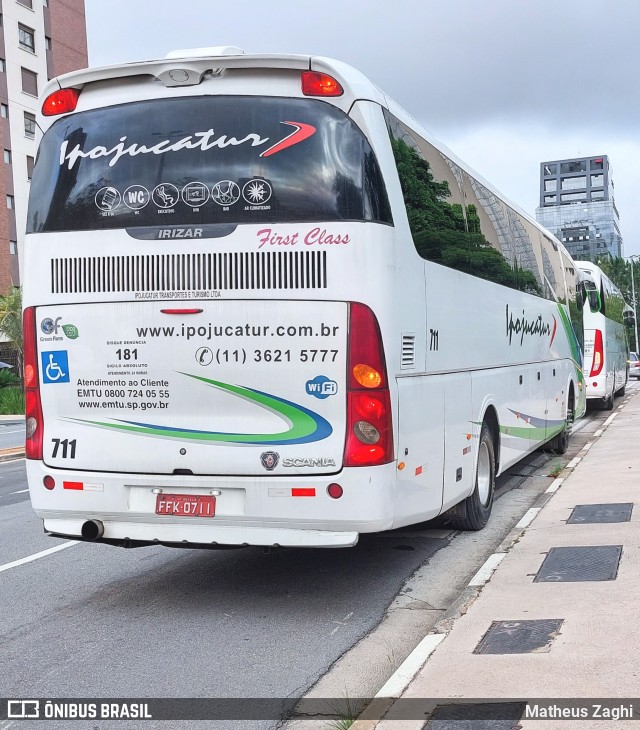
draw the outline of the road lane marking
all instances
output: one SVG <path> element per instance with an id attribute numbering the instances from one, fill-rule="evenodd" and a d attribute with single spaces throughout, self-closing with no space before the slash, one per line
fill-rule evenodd
<path id="1" fill-rule="evenodd" d="M 535 508 L 530 508 L 516 525 L 516 528 L 523 529 L 530 525 L 537 515 L 540 512 L 541 508 L 533 507 Z"/>
<path id="2" fill-rule="evenodd" d="M 345 616 L 341 621 L 334 620 L 333 623 L 338 624 L 331 632 L 330 635 L 334 635 L 340 628 L 346 625 L 346 624 L 353 615 L 353 612 L 351 612 Z"/>
<path id="3" fill-rule="evenodd" d="M 71 546 L 79 544 L 77 541 L 70 541 L 54 547 L 26 557 L 0 566 L 0 573 L 15 567 L 32 562 L 46 556 L 53 554 Z"/>
<path id="4" fill-rule="evenodd" d="M 559 488 L 563 482 L 565 480 L 562 478 L 556 478 L 549 487 L 546 491 L 546 493 L 550 493 L 551 494 L 556 492 Z"/>
<path id="5" fill-rule="evenodd" d="M 375 698 L 396 698 L 400 696 L 414 677 L 447 634 L 432 634 L 426 636 L 422 640 L 415 648 L 376 694 Z"/>
<path id="6" fill-rule="evenodd" d="M 29 491 L 28 487 L 27 489 L 20 490 L 13 492 L 9 493 L 12 494 L 18 494 L 25 493 Z"/>
<path id="7" fill-rule="evenodd" d="M 491 577 L 493 573 L 502 560 L 506 557 L 506 553 L 494 553 L 488 558 L 471 580 L 468 585 L 473 587 L 484 585 Z"/>

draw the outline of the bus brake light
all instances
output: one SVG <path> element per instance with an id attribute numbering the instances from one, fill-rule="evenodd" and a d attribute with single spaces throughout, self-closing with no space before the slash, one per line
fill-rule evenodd
<path id="1" fill-rule="evenodd" d="M 371 466 L 389 463 L 394 458 L 390 395 L 387 378 L 383 345 L 377 320 L 371 309 L 363 304 L 350 303 L 348 347 L 347 427 L 344 460 L 344 466 Z"/>
<path id="2" fill-rule="evenodd" d="M 604 351 L 602 330 L 596 329 L 595 331 L 593 359 L 590 377 L 594 377 L 600 374 L 602 370 L 604 362 Z"/>
<path id="3" fill-rule="evenodd" d="M 344 92 L 342 87 L 337 80 L 327 74 L 311 71 L 302 71 L 301 78 L 302 93 L 306 96 L 315 96 L 332 97 L 341 96 Z"/>
<path id="4" fill-rule="evenodd" d="M 23 321 L 24 356 L 25 396 L 25 417 L 26 431 L 25 454 L 27 459 L 41 460 L 43 456 L 43 435 L 44 427 L 40 394 L 37 361 L 35 307 L 29 307 L 24 310 Z"/>
<path id="5" fill-rule="evenodd" d="M 80 93 L 79 89 L 67 88 L 57 90 L 48 96 L 43 103 L 42 108 L 42 114 L 45 116 L 54 116 L 74 111 L 76 107 Z"/>

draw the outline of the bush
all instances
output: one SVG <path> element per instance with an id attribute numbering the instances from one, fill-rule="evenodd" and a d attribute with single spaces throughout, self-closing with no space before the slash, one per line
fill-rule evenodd
<path id="1" fill-rule="evenodd" d="M 0 415 L 23 415 L 25 411 L 24 390 L 20 387 L 9 387 L 0 388 Z"/>
<path id="2" fill-rule="evenodd" d="M 16 374 L 12 370 L 8 368 L 2 368 L 0 371 L 0 389 L 13 386 L 17 386 L 20 384 L 20 380 Z"/>

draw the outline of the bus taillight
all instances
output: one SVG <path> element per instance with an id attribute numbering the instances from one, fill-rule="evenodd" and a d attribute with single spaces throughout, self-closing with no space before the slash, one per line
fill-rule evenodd
<path id="1" fill-rule="evenodd" d="M 43 455 L 43 432 L 44 428 L 41 403 L 37 359 L 35 309 L 34 307 L 29 307 L 24 311 L 23 320 L 24 354 L 25 409 L 26 435 L 25 455 L 27 459 L 41 460 Z"/>
<path id="2" fill-rule="evenodd" d="M 590 378 L 599 375 L 602 370 L 604 362 L 604 352 L 602 331 L 596 328 L 595 332 L 593 356 L 592 367 L 591 366 Z"/>
<path id="3" fill-rule="evenodd" d="M 369 307 L 358 303 L 350 303 L 348 358 L 347 428 L 344 462 L 344 466 L 370 466 L 388 463 L 394 459 L 390 395 L 382 341 L 377 320 Z"/>
<path id="4" fill-rule="evenodd" d="M 334 97 L 341 96 L 344 92 L 342 87 L 336 79 L 324 73 L 307 70 L 302 72 L 301 77 L 301 81 L 302 93 L 306 96 Z"/>
<path id="5" fill-rule="evenodd" d="M 65 88 L 56 91 L 49 95 L 42 104 L 42 114 L 45 116 L 54 116 L 74 111 L 76 107 L 80 93 L 79 89 Z"/>

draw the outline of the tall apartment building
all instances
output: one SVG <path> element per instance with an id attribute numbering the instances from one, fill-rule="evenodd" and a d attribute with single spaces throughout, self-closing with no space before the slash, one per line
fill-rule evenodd
<path id="1" fill-rule="evenodd" d="M 593 261 L 605 254 L 618 257 L 623 255 L 623 241 L 620 231 L 619 214 L 615 204 L 613 183 L 609 161 L 606 155 L 545 162 L 540 165 L 540 205 L 536 210 L 536 219 L 562 241 L 573 257 L 577 259 L 588 258 Z"/>
<path id="2" fill-rule="evenodd" d="M 84 0 L 0 0 L 0 136 L 2 140 L 3 160 L 0 164 L 0 294 L 8 293 L 12 285 L 20 284 L 19 257 L 25 230 L 30 180 L 35 158 L 35 116 L 40 92 L 50 78 L 88 65 Z"/>

